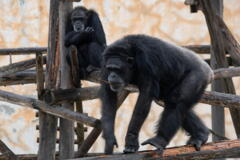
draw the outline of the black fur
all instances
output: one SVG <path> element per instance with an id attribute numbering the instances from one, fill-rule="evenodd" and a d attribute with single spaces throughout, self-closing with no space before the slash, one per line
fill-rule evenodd
<path id="1" fill-rule="evenodd" d="M 149 144 L 154 145 L 158 150 L 163 150 L 178 130 L 181 125 L 191 136 L 188 143 L 194 145 L 197 149 L 208 140 L 208 130 L 202 122 L 191 109 L 198 101 L 207 85 L 211 80 L 213 73 L 209 66 L 200 58 L 196 54 L 189 50 L 175 45 L 154 37 L 142 35 L 129 35 L 119 40 L 107 47 L 104 53 L 104 60 L 102 70 L 103 75 L 102 78 L 106 81 L 113 80 L 109 75 L 114 72 L 119 73 L 115 78 L 116 79 L 125 81 L 124 85 L 133 84 L 139 88 L 140 93 L 127 131 L 125 148 L 124 153 L 135 152 L 139 149 L 138 136 L 143 123 L 149 112 L 151 103 L 153 99 L 164 100 L 165 107 L 157 127 L 156 136 L 145 141 L 142 145 Z M 114 134 L 114 122 L 117 109 L 117 92 L 111 88 L 117 87 L 113 83 L 109 82 L 110 84 L 104 83 L 101 85 L 102 115 L 103 136 L 106 142 L 105 149 L 106 154 L 112 153 L 114 145 L 117 144 Z M 115 64 L 123 66 L 127 66 L 127 69 L 115 71 L 105 66 L 112 66 Z"/>
<path id="2" fill-rule="evenodd" d="M 80 6 L 81 7 L 75 7 L 69 15 L 66 30 L 65 42 L 65 46 L 68 47 L 71 45 L 75 45 L 77 47 L 80 72 L 80 77 L 81 79 L 85 77 L 87 73 L 86 68 L 90 65 L 94 67 L 100 68 L 101 66 L 102 57 L 102 53 L 106 46 L 106 40 L 104 31 L 99 17 L 97 13 L 93 10 L 89 10 L 84 7 Z M 82 23 L 84 23 L 84 29 L 78 32 L 74 31 L 73 27 L 72 20 L 76 15 L 84 15 L 87 17 L 83 17 Z M 68 54 L 67 56 L 67 60 L 70 65 L 70 59 Z"/>

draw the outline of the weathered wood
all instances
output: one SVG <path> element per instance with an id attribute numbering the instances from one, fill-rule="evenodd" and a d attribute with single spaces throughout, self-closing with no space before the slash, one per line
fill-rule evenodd
<path id="1" fill-rule="evenodd" d="M 68 52 L 71 52 L 69 53 L 68 53 L 70 58 L 71 64 L 70 68 L 71 72 L 72 81 L 74 88 L 81 88 L 80 73 L 79 65 L 78 56 L 77 48 L 73 45 L 69 47 Z M 79 150 L 81 146 L 84 141 L 84 125 L 78 122 L 77 127 L 75 130 L 77 138 L 78 144 L 78 150 Z M 80 99 L 76 99 L 75 104 L 76 107 L 75 108 L 76 112 L 81 113 L 83 113 L 83 109 L 82 102 Z"/>
<path id="2" fill-rule="evenodd" d="M 8 48 L 0 49 L 0 56 L 5 55 L 21 55 L 36 54 L 43 53 L 43 54 L 47 52 L 47 48 L 45 47 L 34 47 L 30 48 Z"/>
<path id="3" fill-rule="evenodd" d="M 19 158 L 17 159 L 22 160 L 37 160 L 37 155 L 33 154 L 21 154 L 16 156 Z M 4 155 L 0 155 L 0 160 L 9 160 L 9 158 Z"/>
<path id="4" fill-rule="evenodd" d="M 36 83 L 36 72 L 30 71 L 31 72 L 27 71 L 22 71 L 24 72 L 18 72 L 11 75 L 6 76 L 2 77 L 0 77 L 0 86 L 15 85 L 17 85 Z"/>
<path id="5" fill-rule="evenodd" d="M 197 53 L 202 54 L 209 54 L 210 52 L 210 45 L 184 45 L 186 46 L 181 46 L 187 48 Z"/>
<path id="6" fill-rule="evenodd" d="M 202 10 L 205 16 L 205 17 L 208 27 L 211 39 L 212 48 L 211 55 L 211 67 L 214 69 L 218 68 L 221 66 L 228 67 L 225 55 L 224 56 L 225 51 L 223 46 L 223 42 L 222 37 L 218 35 L 219 34 L 219 29 L 214 22 L 213 15 L 218 14 L 222 16 L 222 12 L 220 10 L 220 5 L 224 5 L 222 0 L 214 0 L 208 4 L 212 6 L 209 6 L 207 8 L 202 4 Z M 216 106 L 212 106 L 211 111 L 212 109 L 212 127 L 213 131 L 219 134 L 224 136 L 225 134 L 225 123 L 224 108 L 220 108 Z M 227 80 L 219 79 L 221 80 L 213 81 L 211 86 L 213 91 L 224 92 L 231 80 Z M 220 140 L 217 136 L 213 135 L 212 136 L 214 141 Z M 204 1 L 201 3 L 206 3 Z M 218 43 L 218 38 L 220 39 Z M 230 81 L 229 82 L 225 82 L 228 81 Z"/>
<path id="7" fill-rule="evenodd" d="M 230 66 L 234 66 L 234 65 L 233 61 L 231 57 L 226 57 L 227 62 L 229 65 Z M 203 60 L 206 61 L 210 66 L 210 59 L 208 58 Z"/>
<path id="8" fill-rule="evenodd" d="M 225 48 L 225 42 L 223 38 L 222 29 L 219 24 L 219 17 L 220 15 L 221 17 L 223 8 L 222 1 L 220 1 L 214 0 L 216 1 L 199 0 L 200 4 L 202 8 L 203 13 L 204 13 L 209 30 L 213 50 L 212 55 L 212 66 L 214 69 L 219 68 L 223 68 L 223 67 L 227 68 L 228 66 L 225 54 L 226 53 Z M 212 86 L 213 90 L 220 92 L 230 93 L 235 94 L 235 89 L 233 83 L 233 81 L 229 78 L 224 78 L 226 79 L 216 80 L 218 81 L 213 81 Z M 213 113 L 215 112 L 216 113 L 211 115 L 213 120 L 212 122 L 213 130 L 217 133 L 223 135 L 224 135 L 224 126 L 219 124 L 224 124 L 224 110 L 220 110 L 216 108 L 218 107 L 212 108 Z M 230 110 L 230 111 L 232 118 L 237 137 L 240 137 L 240 123 L 239 125 L 240 117 L 240 110 L 234 109 L 235 108 L 231 109 Z M 219 6 L 219 9 L 214 8 L 214 4 Z M 218 137 L 213 136 L 214 140 L 218 140 Z"/>
<path id="9" fill-rule="evenodd" d="M 17 72 L 23 71 L 31 68 L 36 66 L 36 59 L 30 59 L 32 60 L 28 60 L 24 61 L 11 64 L 6 66 L 0 67 L 0 77 L 3 77 L 8 75 L 13 74 Z M 45 56 L 43 62 L 45 65 L 46 61 L 46 57 Z"/>
<path id="10" fill-rule="evenodd" d="M 58 70 L 59 63 L 58 40 L 58 33 L 59 9 L 58 11 L 59 5 L 59 0 L 50 0 L 49 22 L 48 44 L 48 49 L 46 69 L 45 81 L 45 85 L 46 89 L 52 89 L 56 87 L 56 82 Z M 40 140 L 38 152 L 38 160 L 55 160 L 56 135 L 57 123 L 57 117 L 54 116 L 43 112 L 39 112 L 40 135 Z M 45 106 L 46 109 L 53 108 L 52 106 Z"/>
<path id="11" fill-rule="evenodd" d="M 236 67 L 232 68 L 221 68 L 214 70 L 214 79 L 227 78 L 231 77 L 240 76 L 240 67 Z"/>
<path id="12" fill-rule="evenodd" d="M 75 155 L 75 157 L 81 157 L 87 154 L 87 153 L 96 140 L 100 134 L 102 130 L 100 127 L 97 127 L 92 130 L 92 131 L 80 147 L 78 151 Z M 118 109 L 127 97 L 129 95 L 130 91 L 125 90 L 118 94 L 117 108 L 118 106 Z"/>
<path id="13" fill-rule="evenodd" d="M 43 58 L 42 54 L 36 54 L 36 69 L 37 75 L 36 73 L 37 87 L 38 99 L 41 100 L 43 100 L 44 84 L 44 75 L 43 64 L 44 64 L 43 62 Z"/>
<path id="14" fill-rule="evenodd" d="M 0 140 L 0 152 L 3 153 L 1 154 L 5 156 L 10 160 L 19 160 L 19 159 L 8 147 L 4 142 Z"/>
<path id="15" fill-rule="evenodd" d="M 84 127 L 84 132 L 87 132 L 88 130 L 88 128 L 86 127 Z M 36 130 L 39 130 L 40 129 L 38 124 L 37 126 L 36 124 Z M 57 131 L 61 130 L 59 129 L 61 128 L 57 127 Z M 75 129 L 76 129 L 76 128 L 75 127 Z"/>
<path id="16" fill-rule="evenodd" d="M 233 63 L 237 65 L 235 66 L 239 66 L 240 64 L 240 45 L 234 37 L 230 30 L 229 30 L 227 26 L 223 20 L 222 18 L 217 15 L 216 16 L 216 20 L 221 32 L 222 32 L 223 39 L 224 41 L 224 45 L 226 52 L 230 54 L 230 56 L 233 60 Z"/>
<path id="17" fill-rule="evenodd" d="M 65 89 L 52 90 L 48 90 L 45 92 L 44 99 L 48 104 L 56 104 L 60 103 L 64 101 L 68 101 L 72 102 L 76 100 L 90 100 L 98 98 L 98 95 L 99 87 L 87 87 L 83 88 L 79 88 Z"/>
<path id="18" fill-rule="evenodd" d="M 56 143 L 59 144 L 60 143 L 60 139 L 56 139 Z M 77 144 L 77 140 L 74 140 L 74 144 Z M 37 138 L 37 143 L 39 143 L 39 138 Z"/>
<path id="19" fill-rule="evenodd" d="M 60 1 L 59 8 L 59 32 L 60 52 L 60 62 L 61 60 L 60 66 L 60 70 L 61 74 L 60 79 L 60 88 L 65 89 L 71 88 L 73 87 L 71 74 L 70 69 L 66 61 L 67 50 L 64 44 L 66 29 L 67 20 L 69 12 L 72 10 L 72 3 L 70 2 L 64 1 Z M 60 140 L 59 145 L 60 159 L 65 159 L 74 157 L 74 123 L 73 121 L 60 118 Z M 62 107 L 73 111 L 74 109 L 74 104 L 66 101 L 62 103 Z"/>
<path id="20" fill-rule="evenodd" d="M 144 151 L 133 154 L 126 154 L 108 155 L 104 155 L 97 157 L 92 157 L 73 159 L 71 160 L 187 160 L 203 160 L 219 158 L 235 158 L 240 156 L 240 140 L 232 140 L 230 141 L 225 141 L 214 143 L 210 143 L 206 144 L 201 147 L 201 151 L 196 151 L 194 147 L 190 146 L 183 146 L 171 148 L 168 148 L 164 150 L 163 154 L 159 154 L 158 152 L 154 151 Z"/>
<path id="21" fill-rule="evenodd" d="M 229 94 L 217 92 L 211 91 L 213 92 L 205 91 L 200 101 L 200 103 L 204 103 L 212 105 L 216 105 L 218 107 L 225 107 L 231 109 L 240 109 L 240 96 L 235 95 L 231 94 Z"/>
<path id="22" fill-rule="evenodd" d="M 9 92 L 1 90 L 0 91 L 0 100 L 15 104 L 20 105 L 23 107 L 27 107 L 43 111 L 44 112 L 63 118 L 70 120 L 75 121 L 79 123 L 83 123 L 90 126 L 95 127 L 99 127 L 100 123 L 100 120 L 90 117 L 84 114 L 77 113 L 66 108 L 65 108 L 58 106 L 51 106 L 47 104 L 42 101 L 36 100 L 38 99 L 31 98 L 24 96 L 19 95 Z"/>
<path id="23" fill-rule="evenodd" d="M 75 153 L 75 157 L 81 157 L 85 155 L 89 150 L 92 146 L 101 133 L 102 129 L 100 128 L 94 128 L 85 140 L 84 140 L 77 153 Z"/>

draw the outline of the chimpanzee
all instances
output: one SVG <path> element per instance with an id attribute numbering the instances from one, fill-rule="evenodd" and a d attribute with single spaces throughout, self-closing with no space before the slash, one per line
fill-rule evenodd
<path id="1" fill-rule="evenodd" d="M 94 67 L 100 68 L 102 59 L 102 53 L 106 46 L 106 40 L 104 31 L 99 17 L 97 13 L 93 10 L 89 10 L 82 6 L 78 6 L 73 9 L 69 16 L 66 29 L 65 46 L 68 47 L 71 45 L 75 45 L 77 47 L 78 53 L 78 57 L 80 73 L 80 77 L 81 79 L 85 77 L 87 73 L 86 69 L 90 65 Z M 70 65 L 70 58 L 68 54 L 67 57 L 67 61 Z"/>
<path id="2" fill-rule="evenodd" d="M 209 133 L 208 129 L 193 111 L 192 108 L 198 101 L 203 93 L 208 83 L 210 83 L 213 77 L 213 72 L 209 66 L 199 57 L 193 52 L 185 48 L 183 48 L 160 39 L 144 35 L 129 35 L 113 43 L 105 49 L 102 70 L 102 76 L 103 82 L 101 86 L 102 116 L 103 137 L 105 140 L 105 153 L 110 154 L 113 152 L 113 148 L 117 143 L 114 133 L 114 124 L 117 107 L 117 94 L 129 84 L 133 84 L 137 86 L 140 91 L 136 104 L 128 129 L 125 141 L 125 146 L 124 153 L 130 153 L 135 152 L 139 149 L 139 144 L 138 140 L 139 132 L 149 112 L 152 100 L 162 100 L 165 105 L 161 118 L 158 123 L 155 136 L 142 143 L 142 145 L 150 144 L 156 147 L 160 152 L 166 147 L 177 131 L 181 127 L 187 131 L 191 136 L 187 143 L 193 145 L 198 151 L 202 144 L 206 143 Z"/>

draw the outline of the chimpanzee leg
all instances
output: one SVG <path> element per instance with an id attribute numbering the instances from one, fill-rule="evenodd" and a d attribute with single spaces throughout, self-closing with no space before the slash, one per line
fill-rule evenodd
<path id="1" fill-rule="evenodd" d="M 96 42 L 91 42 L 88 47 L 88 56 L 90 56 L 89 59 L 90 64 L 94 66 L 95 67 L 96 67 L 100 68 L 101 66 L 102 57 L 102 53 L 104 49 L 104 46 L 102 46 Z"/>
<path id="2" fill-rule="evenodd" d="M 165 108 L 158 126 L 157 135 L 154 137 L 144 142 L 143 144 L 149 144 L 153 145 L 159 149 L 161 150 L 165 148 L 177 131 L 182 124 L 182 121 L 186 118 L 188 114 L 187 114 L 191 109 L 194 104 L 197 103 L 207 84 L 207 82 L 206 78 L 199 73 L 197 72 L 189 72 L 183 80 L 172 92 L 165 101 Z M 189 117 L 188 120 L 191 121 L 193 117 Z"/>
<path id="3" fill-rule="evenodd" d="M 182 126 L 191 136 L 187 143 L 187 144 L 191 144 L 194 145 L 197 150 L 200 150 L 201 145 L 205 143 L 207 143 L 206 142 L 208 138 L 209 132 L 208 128 L 207 128 L 196 114 L 191 110 L 187 113 L 187 114 L 185 118 L 184 117 Z"/>
<path id="4" fill-rule="evenodd" d="M 159 122 L 157 131 L 156 132 L 156 136 L 147 140 L 142 143 L 142 145 L 150 144 L 154 146 L 159 150 L 162 151 L 168 144 L 177 131 L 180 127 L 182 122 L 182 119 L 184 115 L 184 109 L 185 104 L 183 103 L 177 103 L 179 104 L 171 103 L 165 103 L 165 108 L 162 114 L 162 117 Z"/>
<path id="5" fill-rule="evenodd" d="M 150 86 L 149 87 L 149 88 L 145 90 L 142 91 L 140 90 L 139 96 L 130 122 L 125 140 L 125 146 L 124 153 L 132 153 L 137 151 L 139 147 L 138 137 L 139 133 L 139 132 L 149 112 L 151 105 L 152 99 L 149 94 Z"/>

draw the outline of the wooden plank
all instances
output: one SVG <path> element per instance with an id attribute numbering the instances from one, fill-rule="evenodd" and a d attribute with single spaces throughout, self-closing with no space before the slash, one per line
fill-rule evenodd
<path id="1" fill-rule="evenodd" d="M 226 52 L 230 54 L 230 56 L 233 60 L 233 63 L 237 65 L 235 66 L 239 66 L 240 64 L 240 45 L 234 37 L 230 30 L 229 30 L 227 26 L 221 17 L 217 16 L 216 15 L 218 26 L 219 24 L 219 28 L 221 28 L 221 30 L 223 38 Z"/>
<path id="2" fill-rule="evenodd" d="M 206 144 L 201 147 L 201 151 L 196 151 L 194 147 L 190 146 L 182 146 L 170 148 L 165 149 L 163 153 L 161 154 L 155 151 L 143 151 L 132 154 L 125 154 L 107 155 L 103 155 L 96 157 L 91 157 L 72 159 L 73 160 L 187 160 L 203 160 L 219 158 L 230 158 L 239 157 L 240 155 L 240 140 L 232 140 L 228 141 L 223 141 L 215 143 L 210 143 Z"/>
<path id="3" fill-rule="evenodd" d="M 27 60 L 25 61 L 19 62 L 4 66 L 0 67 L 0 77 L 3 77 L 8 75 L 13 74 L 17 72 L 23 71 L 31 68 L 36 66 L 36 59 L 29 59 L 31 60 Z M 46 61 L 46 57 L 44 57 L 43 62 L 45 65 Z"/>
<path id="4" fill-rule="evenodd" d="M 75 157 L 81 157 L 87 154 L 87 153 L 96 140 L 100 134 L 102 130 L 100 127 L 95 127 L 88 136 L 84 142 L 83 142 L 78 151 L 75 155 Z M 129 95 L 130 91 L 125 90 L 118 94 L 117 108 L 118 106 L 118 109 L 127 97 Z"/>
<path id="5" fill-rule="evenodd" d="M 6 48 L 0 49 L 0 56 L 7 55 L 23 55 L 36 54 L 40 53 L 41 54 L 45 54 L 47 51 L 47 47 L 28 47 L 23 48 Z"/>
<path id="6" fill-rule="evenodd" d="M 72 78 L 71 74 L 70 69 L 66 61 L 67 50 L 64 45 L 64 43 L 66 28 L 67 20 L 69 12 L 72 10 L 72 3 L 70 2 L 64 1 L 60 1 L 59 8 L 59 32 L 60 52 L 60 62 L 61 60 L 60 67 L 60 74 L 61 72 L 60 81 L 60 88 L 65 89 L 71 88 L 73 87 L 72 82 Z M 59 145 L 60 159 L 65 159 L 74 157 L 74 123 L 73 121 L 60 118 L 60 141 Z M 73 103 L 71 103 L 66 101 L 62 103 L 62 107 L 73 111 L 74 107 Z"/>
<path id="7" fill-rule="evenodd" d="M 222 7 L 222 0 L 214 0 L 207 4 L 212 6 L 209 6 L 205 7 L 206 3 L 205 1 L 202 1 L 202 9 L 203 13 L 204 13 L 211 39 L 212 50 L 211 55 L 211 67 L 214 69 L 218 68 L 221 66 L 228 67 L 226 62 L 225 51 L 222 45 L 222 41 L 221 40 L 223 39 L 220 39 L 221 42 L 218 42 L 218 38 L 219 28 L 213 23 L 214 19 L 212 19 L 214 14 L 219 13 L 222 17 L 222 12 L 220 12 L 220 8 Z M 212 127 L 213 131 L 221 135 L 225 135 L 225 123 L 224 108 L 220 108 L 216 106 L 212 106 Z M 212 82 L 212 89 L 213 91 L 224 92 L 226 84 L 225 80 L 217 80 Z M 213 141 L 216 141 L 220 139 L 214 135 L 213 136 Z"/>
<path id="8" fill-rule="evenodd" d="M 42 54 L 38 53 L 37 55 L 36 53 L 36 69 L 37 75 L 36 73 L 37 88 L 38 98 L 39 100 L 43 100 L 44 84 L 44 76 L 43 63 L 44 65 L 43 61 L 43 57 Z"/>
<path id="9" fill-rule="evenodd" d="M 56 82 L 58 70 L 59 63 L 58 44 L 58 30 L 59 12 L 58 7 L 59 9 L 59 1 L 57 0 L 50 0 L 49 22 L 48 44 L 48 51 L 47 58 L 46 73 L 45 77 L 46 83 L 45 82 L 46 88 L 47 89 L 52 89 L 56 87 Z M 56 135 L 57 123 L 57 117 L 47 114 L 43 112 L 39 112 L 40 137 L 40 140 L 38 152 L 38 160 L 55 160 Z"/>
<path id="10" fill-rule="evenodd" d="M 22 48 L 4 48 L 0 49 L 0 56 L 13 55 L 23 55 L 36 54 L 40 53 L 42 54 L 46 54 L 47 50 L 47 47 L 26 47 Z M 186 45 L 182 47 L 185 47 L 194 51 L 198 53 L 209 54 L 210 52 L 210 45 Z"/>
<path id="11" fill-rule="evenodd" d="M 9 160 L 19 160 L 19 159 L 8 147 L 4 142 L 0 140 L 0 152 L 3 154 L 1 155 L 5 155 Z"/>
<path id="12" fill-rule="evenodd" d="M 100 123 L 100 120 L 90 117 L 84 114 L 77 113 L 66 108 L 54 105 L 53 106 L 49 105 L 42 101 L 24 96 L 1 90 L 0 91 L 0 100 L 3 101 L 15 104 L 20 105 L 23 107 L 27 107 L 30 108 L 40 110 L 49 114 L 53 115 L 66 119 L 78 122 L 79 123 L 83 123 L 89 126 L 94 127 L 99 127 Z"/>
<path id="13" fill-rule="evenodd" d="M 27 84 L 36 83 L 36 72 L 23 71 L 24 72 L 18 72 L 7 76 L 1 77 L 0 78 L 0 86 L 16 85 L 20 85 Z"/>
<path id="14" fill-rule="evenodd" d="M 219 68 L 228 67 L 228 65 L 225 54 L 225 42 L 222 35 L 221 29 L 218 23 L 218 16 L 221 16 L 221 10 L 223 10 L 223 7 L 221 5 L 222 1 L 213 0 L 215 1 L 200 0 L 200 3 L 202 7 L 202 10 L 205 16 L 209 30 L 213 50 L 212 55 L 212 66 L 214 69 Z M 213 130 L 217 133 L 221 135 L 224 135 L 224 110 L 222 109 L 218 109 L 218 107 L 213 107 L 211 111 L 215 114 L 212 114 L 212 122 Z M 232 81 L 229 77 L 225 79 L 217 80 L 212 83 L 212 89 L 219 92 L 222 92 L 235 94 L 235 89 Z M 240 117 L 240 111 L 235 109 L 230 109 L 230 111 L 232 118 L 235 130 L 238 137 L 240 136 L 240 123 L 239 125 Z M 214 4 L 220 6 L 218 10 L 219 10 L 216 15 L 217 8 L 215 12 L 214 11 Z M 213 136 L 214 141 L 219 139 L 219 138 L 215 136 Z"/>

